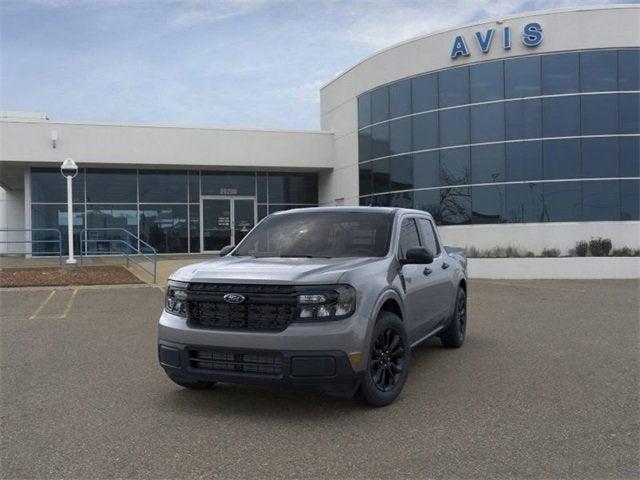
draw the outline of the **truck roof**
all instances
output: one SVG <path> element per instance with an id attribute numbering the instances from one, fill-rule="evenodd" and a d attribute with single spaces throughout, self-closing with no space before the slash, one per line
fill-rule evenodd
<path id="1" fill-rule="evenodd" d="M 328 206 L 326 207 L 314 207 L 298 208 L 276 212 L 272 215 L 285 215 L 289 213 L 310 211 L 317 212 L 374 212 L 399 213 L 411 213 L 432 216 L 427 212 L 422 210 L 401 208 L 397 207 L 383 207 L 361 206 Z"/>

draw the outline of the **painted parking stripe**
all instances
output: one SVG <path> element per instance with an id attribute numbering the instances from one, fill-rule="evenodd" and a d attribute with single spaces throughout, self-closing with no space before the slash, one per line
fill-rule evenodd
<path id="1" fill-rule="evenodd" d="M 46 305 L 49 302 L 56 292 L 56 290 L 52 290 L 50 294 L 49 294 L 38 308 L 29 318 L 31 320 L 36 318 Z"/>

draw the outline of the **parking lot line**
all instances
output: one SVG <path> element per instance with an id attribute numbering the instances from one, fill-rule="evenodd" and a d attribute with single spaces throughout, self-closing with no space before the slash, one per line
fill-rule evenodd
<path id="1" fill-rule="evenodd" d="M 52 290 L 51 292 L 45 299 L 37 309 L 29 318 L 31 320 L 35 319 L 40 312 L 41 312 L 48 302 L 49 302 L 56 292 L 56 290 Z"/>

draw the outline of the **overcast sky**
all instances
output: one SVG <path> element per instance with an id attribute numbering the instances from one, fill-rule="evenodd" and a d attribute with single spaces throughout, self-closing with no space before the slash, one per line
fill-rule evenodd
<path id="1" fill-rule="evenodd" d="M 293 0 L 1 0 L 1 72 L 0 109 L 46 112 L 51 119 L 113 122 L 274 128 L 313 129 L 319 128 L 319 87 L 358 61 L 380 49 L 413 36 L 486 18 L 527 11 L 604 2 L 529 0 L 448 0 L 417 1 L 367 0 L 361 1 Z"/>

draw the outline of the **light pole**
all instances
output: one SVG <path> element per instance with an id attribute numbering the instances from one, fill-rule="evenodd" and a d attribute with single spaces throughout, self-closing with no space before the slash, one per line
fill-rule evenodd
<path id="1" fill-rule="evenodd" d="M 66 264 L 71 265 L 75 265 L 77 262 L 74 257 L 73 240 L 73 207 L 72 184 L 72 179 L 78 174 L 78 168 L 72 158 L 66 158 L 62 164 L 60 169 L 62 174 L 66 179 L 67 183 L 67 208 L 68 230 L 68 247 L 69 255 Z"/>

